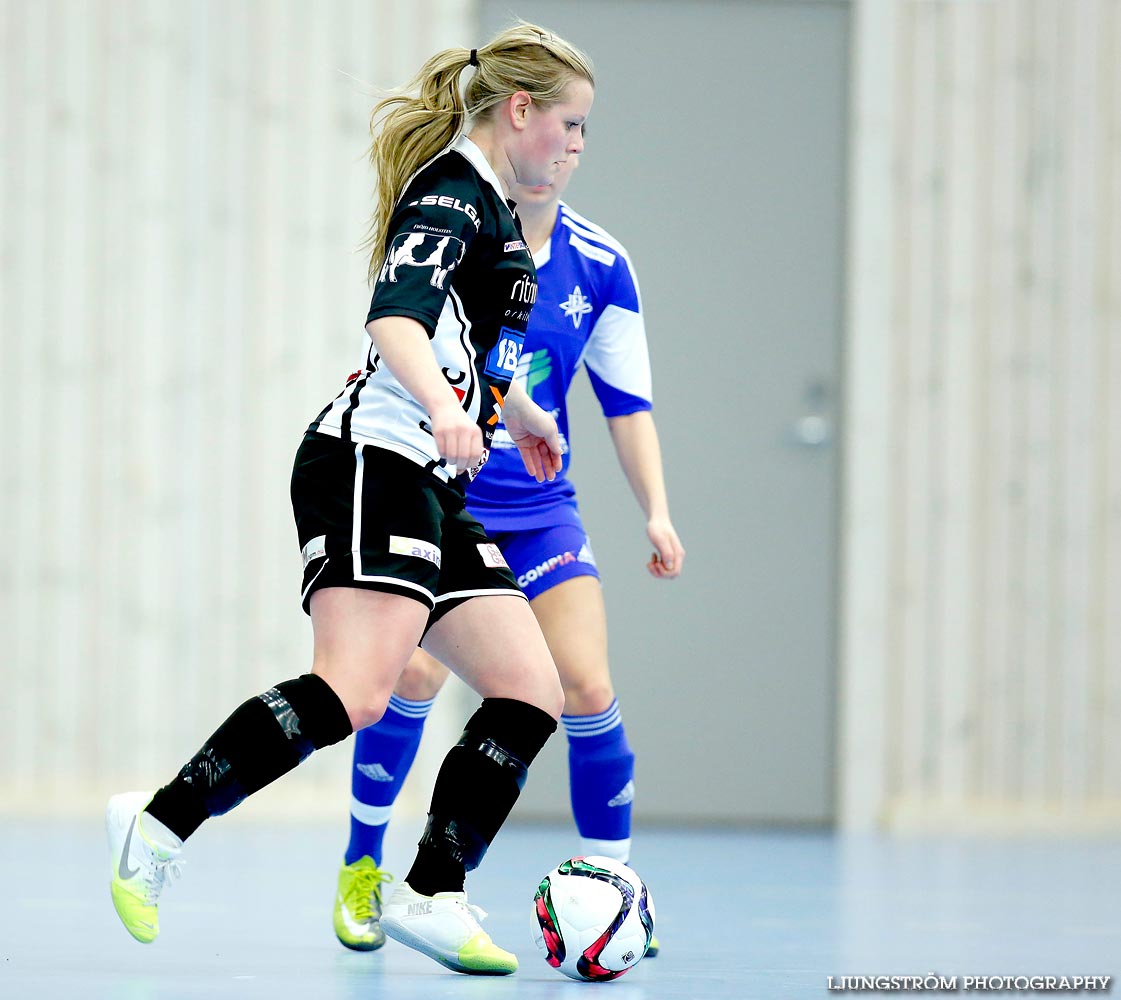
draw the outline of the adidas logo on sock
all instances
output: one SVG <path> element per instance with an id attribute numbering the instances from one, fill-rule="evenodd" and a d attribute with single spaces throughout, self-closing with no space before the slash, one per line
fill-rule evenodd
<path id="1" fill-rule="evenodd" d="M 633 803 L 635 788 L 633 780 L 629 782 L 607 803 L 609 807 L 614 807 L 626 805 Z"/>
<path id="2" fill-rule="evenodd" d="M 394 776 L 385 770 L 385 768 L 379 763 L 371 764 L 358 764 L 357 769 L 368 778 L 375 781 L 384 782 L 389 782 L 394 780 Z"/>

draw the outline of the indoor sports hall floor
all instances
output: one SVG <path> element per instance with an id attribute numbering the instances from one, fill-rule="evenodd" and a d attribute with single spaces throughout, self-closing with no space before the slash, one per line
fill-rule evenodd
<path id="1" fill-rule="evenodd" d="M 190 843 L 183 879 L 164 893 L 160 939 L 150 947 L 135 944 L 119 924 L 108 899 L 108 859 L 99 822 L 21 821 L 0 819 L 4 906 L 0 907 L 0 998 L 35 1000 L 54 998 L 298 998 L 304 1000 L 575 997 L 581 989 L 618 1000 L 827 997 L 829 976 L 874 975 L 1011 976 L 1015 975 L 1121 975 L 1121 841 L 1043 839 L 845 838 L 826 833 L 639 831 L 635 862 L 654 894 L 662 953 L 610 984 L 576 984 L 561 977 L 538 957 L 529 929 L 532 894 L 542 873 L 572 852 L 567 829 L 513 826 L 504 830 L 482 869 L 468 880 L 472 899 L 491 911 L 486 925 L 495 940 L 518 953 L 522 969 L 507 979 L 461 977 L 392 942 L 375 954 L 350 953 L 336 944 L 331 928 L 331 903 L 345 826 L 218 822 L 205 826 Z M 413 854 L 407 839 L 390 840 L 386 861 L 403 869 Z"/>

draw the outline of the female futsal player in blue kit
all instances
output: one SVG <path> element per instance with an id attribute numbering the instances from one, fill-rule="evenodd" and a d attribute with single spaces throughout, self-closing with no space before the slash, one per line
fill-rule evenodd
<path id="1" fill-rule="evenodd" d="M 626 250 L 603 229 L 580 216 L 559 200 L 578 161 L 571 155 L 551 185 L 513 188 L 525 239 L 534 255 L 539 284 L 517 377 L 534 401 L 555 416 L 563 439 L 568 430 L 566 391 L 583 363 L 608 423 L 621 465 L 646 518 L 647 535 L 655 551 L 647 568 L 657 579 L 678 576 L 685 554 L 670 519 L 657 434 L 651 412 L 651 375 L 637 283 Z M 604 604 L 594 556 L 580 519 L 573 484 L 567 479 L 567 446 L 562 473 L 542 485 L 526 476 L 516 449 L 501 425 L 495 433 L 489 460 L 468 488 L 468 508 L 498 545 L 530 602 L 560 673 L 566 701 L 561 721 L 568 738 L 571 802 L 583 852 L 629 860 L 634 763 L 609 675 Z M 334 929 L 342 945 L 358 950 L 373 950 L 386 941 L 380 926 L 381 885 L 392 877 L 381 869 L 383 840 L 392 807 L 416 754 L 426 716 L 449 671 L 419 648 L 411 659 L 380 722 L 357 733 L 352 776 L 351 838 L 339 876 L 334 911 Z"/>

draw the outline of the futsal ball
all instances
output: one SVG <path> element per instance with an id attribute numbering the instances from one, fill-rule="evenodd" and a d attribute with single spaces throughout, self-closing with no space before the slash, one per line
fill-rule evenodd
<path id="1" fill-rule="evenodd" d="M 649 947 L 654 927 L 655 905 L 646 886 L 633 869 L 611 858 L 593 855 L 566 860 L 543 877 L 534 898 L 534 936 L 538 948 L 549 965 L 573 979 L 588 981 L 603 981 L 617 978 L 638 963 Z"/>

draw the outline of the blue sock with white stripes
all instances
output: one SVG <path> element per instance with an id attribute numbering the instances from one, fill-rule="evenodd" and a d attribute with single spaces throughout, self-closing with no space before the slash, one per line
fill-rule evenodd
<path id="1" fill-rule="evenodd" d="M 573 813 L 585 853 L 604 855 L 625 862 L 629 859 L 632 803 L 634 794 L 634 756 L 627 742 L 617 699 L 605 712 L 586 716 L 562 715 L 561 720 L 569 741 L 570 790 Z"/>
<path id="2" fill-rule="evenodd" d="M 344 863 L 351 864 L 367 854 L 380 866 L 382 859 L 383 840 L 394 802 L 403 784 L 417 753 L 426 718 L 435 700 L 412 701 L 392 695 L 385 713 L 379 722 L 358 732 L 356 736 L 352 775 L 351 833 Z"/>

